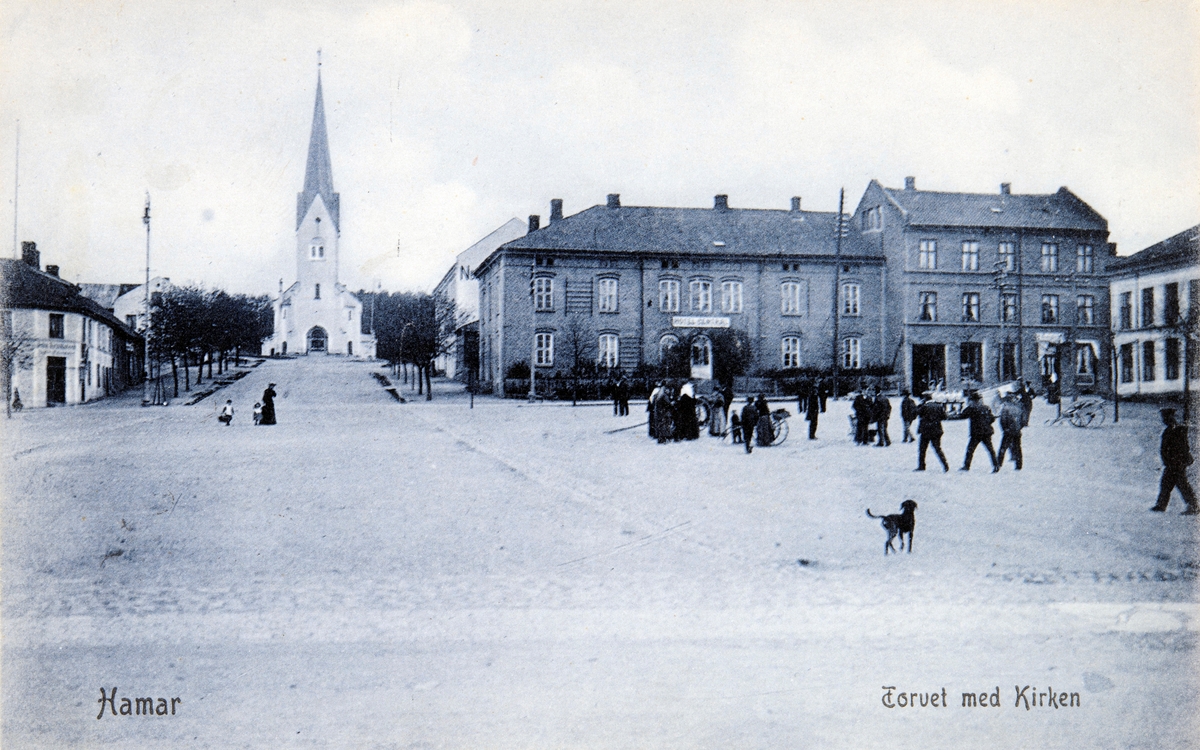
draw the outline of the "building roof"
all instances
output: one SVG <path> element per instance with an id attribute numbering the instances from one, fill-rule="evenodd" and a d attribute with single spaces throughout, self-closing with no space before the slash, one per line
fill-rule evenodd
<path id="1" fill-rule="evenodd" d="M 112 311 L 118 298 L 141 285 L 136 283 L 128 284 L 124 283 L 116 284 L 83 283 L 78 285 L 81 294 L 96 302 L 106 309 Z"/>
<path id="2" fill-rule="evenodd" d="M 1200 264 L 1200 224 L 1190 228 L 1130 256 L 1115 258 L 1108 263 L 1108 270 L 1115 275 L 1123 275 Z"/>
<path id="3" fill-rule="evenodd" d="M 1008 193 L 954 193 L 888 188 L 882 190 L 906 216 L 908 225 L 1022 228 L 1057 230 L 1064 229 L 1107 231 L 1107 220 L 1064 186 L 1055 193 L 1019 195 Z"/>
<path id="4" fill-rule="evenodd" d="M 303 191 L 298 196 L 296 224 L 298 229 L 309 208 L 317 195 L 321 196 L 325 205 L 329 211 L 336 231 L 340 231 L 340 212 L 339 208 L 340 196 L 334 192 L 320 73 L 318 69 L 318 79 Z"/>
<path id="5" fill-rule="evenodd" d="M 43 272 L 23 261 L 7 258 L 0 258 L 0 306 L 10 309 L 35 309 L 79 313 L 104 322 L 120 334 L 130 338 L 141 338 L 99 303 L 82 295 L 78 287 L 58 277 Z"/>
<path id="6" fill-rule="evenodd" d="M 713 209 L 622 206 L 611 207 L 598 205 L 550 224 L 504 245 L 500 249 L 588 251 L 613 253 L 709 255 L 798 256 L 834 256 L 836 252 L 836 213 L 761 209 Z M 849 257 L 880 257 L 878 251 L 856 242 L 851 234 L 843 238 L 842 254 Z"/>

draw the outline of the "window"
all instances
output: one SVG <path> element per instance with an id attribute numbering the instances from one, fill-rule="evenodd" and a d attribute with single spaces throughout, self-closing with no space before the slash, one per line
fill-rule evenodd
<path id="1" fill-rule="evenodd" d="M 1155 380 L 1155 351 L 1154 340 L 1142 342 L 1142 380 L 1145 382 L 1151 382 Z"/>
<path id="2" fill-rule="evenodd" d="M 598 283 L 598 311 L 602 313 L 614 313 L 618 311 L 618 280 L 613 278 L 601 278 Z"/>
<path id="3" fill-rule="evenodd" d="M 921 269 L 935 269 L 937 266 L 937 245 L 936 240 L 921 240 L 919 246 L 918 267 Z"/>
<path id="4" fill-rule="evenodd" d="M 964 241 L 962 244 L 962 271 L 977 271 L 979 258 L 979 243 L 976 241 Z"/>
<path id="5" fill-rule="evenodd" d="M 1175 338 L 1167 338 L 1164 340 L 1165 350 L 1165 378 L 1168 380 L 1175 380 L 1180 378 L 1181 348 L 1179 339 Z"/>
<path id="6" fill-rule="evenodd" d="M 794 316 L 802 314 L 802 283 L 794 281 L 782 282 L 781 289 L 781 311 L 784 316 Z"/>
<path id="7" fill-rule="evenodd" d="M 919 292 L 919 321 L 932 322 L 937 320 L 937 292 Z"/>
<path id="8" fill-rule="evenodd" d="M 353 318 L 353 309 L 351 308 L 347 308 L 347 320 L 352 322 Z"/>
<path id="9" fill-rule="evenodd" d="M 553 366 L 554 354 L 554 337 L 552 333 L 536 333 L 536 366 L 543 367 L 549 367 Z"/>
<path id="10" fill-rule="evenodd" d="M 542 276 L 533 278 L 533 285 L 534 307 L 536 311 L 553 311 L 553 278 Z"/>
<path id="11" fill-rule="evenodd" d="M 1164 313 L 1163 320 L 1166 325 L 1174 325 L 1178 323 L 1180 319 L 1180 308 L 1179 283 L 1167 283 L 1164 288 Z"/>
<path id="12" fill-rule="evenodd" d="M 863 212 L 862 219 L 862 227 L 864 231 L 878 230 L 883 228 L 883 217 L 881 207 L 878 206 L 873 208 L 867 209 Z"/>
<path id="13" fill-rule="evenodd" d="M 137 315 L 127 315 L 125 319 L 126 325 L 131 329 L 136 330 L 137 320 Z"/>
<path id="14" fill-rule="evenodd" d="M 1120 305 L 1119 309 L 1120 325 L 1121 329 L 1128 330 L 1132 328 L 1132 292 L 1125 292 L 1120 295 Z"/>
<path id="15" fill-rule="evenodd" d="M 49 330 L 48 334 L 49 338 L 64 338 L 64 315 L 57 313 L 49 313 Z"/>
<path id="16" fill-rule="evenodd" d="M 842 312 L 843 316 L 858 316 L 860 313 L 860 285 L 856 283 L 848 283 L 842 285 Z"/>
<path id="17" fill-rule="evenodd" d="M 1000 242 L 998 248 L 998 256 L 1004 270 L 1012 272 L 1016 270 L 1015 255 L 1015 247 L 1014 243 L 1008 242 Z"/>
<path id="18" fill-rule="evenodd" d="M 1120 377 L 1122 383 L 1132 383 L 1134 379 L 1134 345 L 1130 343 L 1121 346 L 1120 353 Z"/>
<path id="19" fill-rule="evenodd" d="M 320 283 L 314 285 L 314 299 L 321 300 L 320 289 Z"/>
<path id="20" fill-rule="evenodd" d="M 1093 267 L 1094 251 L 1092 245 L 1079 245 L 1077 248 L 1077 260 L 1076 271 L 1080 273 L 1093 273 Z"/>
<path id="21" fill-rule="evenodd" d="M 1154 288 L 1147 288 L 1142 290 L 1141 326 L 1145 328 L 1153 326 L 1155 321 L 1154 310 Z"/>
<path id="22" fill-rule="evenodd" d="M 325 258 L 323 242 L 318 239 L 314 239 L 310 246 L 310 259 L 314 260 L 323 259 Z"/>
<path id="23" fill-rule="evenodd" d="M 659 350 L 660 362 L 663 362 L 671 350 L 679 345 L 679 338 L 672 334 L 666 334 L 660 339 L 659 346 Z"/>
<path id="24" fill-rule="evenodd" d="M 741 281 L 724 281 L 721 287 L 721 306 L 722 312 L 729 313 L 741 313 L 743 310 L 743 286 Z"/>
<path id="25" fill-rule="evenodd" d="M 666 312 L 678 312 L 680 308 L 680 281 L 672 279 L 667 279 L 659 281 L 659 306 L 661 311 Z"/>
<path id="26" fill-rule="evenodd" d="M 782 360 L 782 367 L 786 369 L 800 368 L 800 338 L 796 336 L 786 336 L 782 338 L 781 348 Z"/>
<path id="27" fill-rule="evenodd" d="M 962 294 L 962 320 L 965 322 L 979 322 L 979 294 L 974 292 L 970 292 Z"/>
<path id="28" fill-rule="evenodd" d="M 694 312 L 702 312 L 711 313 L 712 309 L 712 282 L 705 280 L 692 280 L 689 285 L 689 309 Z"/>
<path id="29" fill-rule="evenodd" d="M 1003 381 L 1013 380 L 1017 378 L 1017 370 L 1016 366 L 1017 362 L 1017 344 L 1006 342 L 1001 344 L 1000 351 L 1000 355 L 998 359 L 998 380 Z"/>
<path id="30" fill-rule="evenodd" d="M 608 369 L 612 369 L 618 366 L 619 360 L 619 337 L 615 334 L 600 334 L 598 344 L 598 364 L 602 367 Z"/>
<path id="31" fill-rule="evenodd" d="M 1041 322 L 1044 324 L 1054 324 L 1059 322 L 1059 299 L 1058 295 L 1042 295 L 1042 305 Z"/>
<path id="32" fill-rule="evenodd" d="M 1053 273 L 1058 271 L 1058 246 L 1054 243 L 1043 243 L 1041 246 L 1041 271 L 1045 273 Z"/>
<path id="33" fill-rule="evenodd" d="M 859 369 L 861 365 L 860 352 L 860 338 L 847 338 L 843 340 L 842 355 L 842 364 L 844 369 L 851 370 Z"/>
<path id="34" fill-rule="evenodd" d="M 1013 322 L 1017 320 L 1018 295 L 1015 293 L 1003 293 L 1001 301 L 1001 319 L 1005 322 Z"/>
<path id="35" fill-rule="evenodd" d="M 1095 299 L 1093 295 L 1079 295 L 1077 298 L 1077 315 L 1076 319 L 1077 325 L 1094 325 L 1094 313 Z"/>
<path id="36" fill-rule="evenodd" d="M 1076 368 L 1077 382 L 1084 383 L 1089 383 L 1094 382 L 1094 362 L 1093 351 L 1090 345 L 1081 345 L 1076 347 Z"/>

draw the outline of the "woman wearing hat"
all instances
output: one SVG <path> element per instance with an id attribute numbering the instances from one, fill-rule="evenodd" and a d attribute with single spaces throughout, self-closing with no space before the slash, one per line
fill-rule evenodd
<path id="1" fill-rule="evenodd" d="M 277 395 L 274 389 L 275 383 L 270 383 L 264 392 L 262 398 L 262 418 L 259 424 L 264 425 L 272 425 L 276 424 L 276 420 L 274 402 L 274 397 Z"/>

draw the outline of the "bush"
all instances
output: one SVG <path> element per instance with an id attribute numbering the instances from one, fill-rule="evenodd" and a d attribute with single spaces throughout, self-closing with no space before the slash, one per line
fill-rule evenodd
<path id="1" fill-rule="evenodd" d="M 512 363 L 508 368 L 505 375 L 506 379 L 528 379 L 530 376 L 530 368 L 528 362 L 523 360 Z"/>

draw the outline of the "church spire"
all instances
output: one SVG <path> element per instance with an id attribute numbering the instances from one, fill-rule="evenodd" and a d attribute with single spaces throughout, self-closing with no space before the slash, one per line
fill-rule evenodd
<path id="1" fill-rule="evenodd" d="M 339 195 L 334 192 L 324 107 L 320 68 L 320 54 L 318 50 L 318 79 L 303 191 L 298 195 L 297 214 L 297 228 L 299 226 L 316 196 L 320 195 L 330 213 L 335 230 L 340 230 L 339 211 Z"/>

